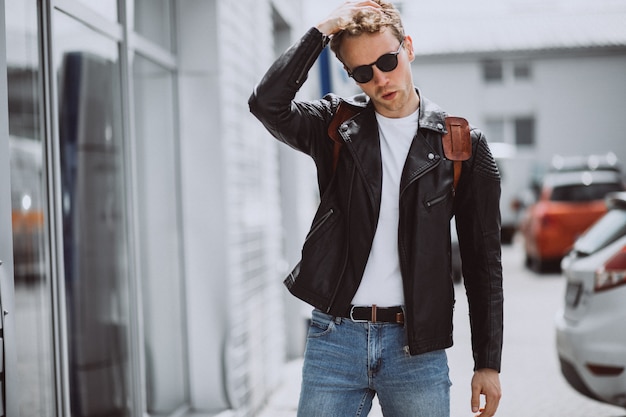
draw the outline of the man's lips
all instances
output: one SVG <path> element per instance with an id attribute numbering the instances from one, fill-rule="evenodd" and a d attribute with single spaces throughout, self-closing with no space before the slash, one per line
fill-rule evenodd
<path id="1" fill-rule="evenodd" d="M 394 97 L 395 99 L 396 91 L 391 91 L 393 92 L 384 93 L 380 96 L 385 100 L 392 100 Z"/>

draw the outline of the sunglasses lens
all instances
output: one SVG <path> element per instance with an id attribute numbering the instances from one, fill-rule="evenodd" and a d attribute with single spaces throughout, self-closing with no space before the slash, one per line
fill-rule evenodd
<path id="1" fill-rule="evenodd" d="M 386 54 L 377 59 L 376 65 L 380 70 L 384 72 L 388 72 L 392 71 L 397 67 L 398 63 L 398 58 L 397 54 Z"/>
<path id="2" fill-rule="evenodd" d="M 370 81 L 373 77 L 373 70 L 371 66 L 361 66 L 356 68 L 355 68 L 353 72 L 352 73 L 352 78 L 359 83 L 366 83 Z"/>
<path id="3" fill-rule="evenodd" d="M 398 64 L 398 56 L 404 42 L 402 40 L 397 52 L 385 54 L 379 57 L 375 63 L 367 65 L 363 65 L 356 68 L 349 74 L 357 83 L 367 83 L 372 80 L 374 74 L 372 66 L 374 65 L 382 71 L 385 72 L 389 72 L 395 70 Z"/>

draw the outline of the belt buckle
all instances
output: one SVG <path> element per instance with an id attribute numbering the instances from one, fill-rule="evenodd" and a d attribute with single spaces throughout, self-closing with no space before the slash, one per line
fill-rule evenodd
<path id="1" fill-rule="evenodd" d="M 369 321 L 370 320 L 356 319 L 353 317 L 354 309 L 358 306 L 354 305 L 353 305 L 350 310 L 349 317 L 351 321 L 358 323 L 365 323 Z"/>
<path id="2" fill-rule="evenodd" d="M 351 307 L 349 317 L 353 322 L 362 323 L 368 322 L 377 323 L 377 307 L 375 304 L 370 307 L 371 309 L 371 315 L 370 319 L 354 319 L 353 314 L 354 310 L 357 306 L 354 305 Z"/>

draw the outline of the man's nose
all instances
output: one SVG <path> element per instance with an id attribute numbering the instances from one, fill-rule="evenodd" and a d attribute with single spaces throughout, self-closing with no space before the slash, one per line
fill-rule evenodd
<path id="1" fill-rule="evenodd" d="M 373 71 L 373 79 L 372 81 L 377 85 L 384 85 L 388 83 L 388 73 L 381 71 L 378 67 L 374 66 Z"/>

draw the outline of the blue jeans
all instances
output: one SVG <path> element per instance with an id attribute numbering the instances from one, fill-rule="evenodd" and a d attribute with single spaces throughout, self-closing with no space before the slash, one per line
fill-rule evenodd
<path id="1" fill-rule="evenodd" d="M 371 409 L 373 396 L 377 395 L 384 417 L 450 417 L 450 383 L 446 351 L 441 350 L 411 357 L 405 349 L 407 342 L 404 327 L 397 324 L 357 322 L 344 318 L 336 318 L 314 310 L 308 335 L 303 368 L 303 379 L 297 417 L 339 417 L 366 416 Z"/>

